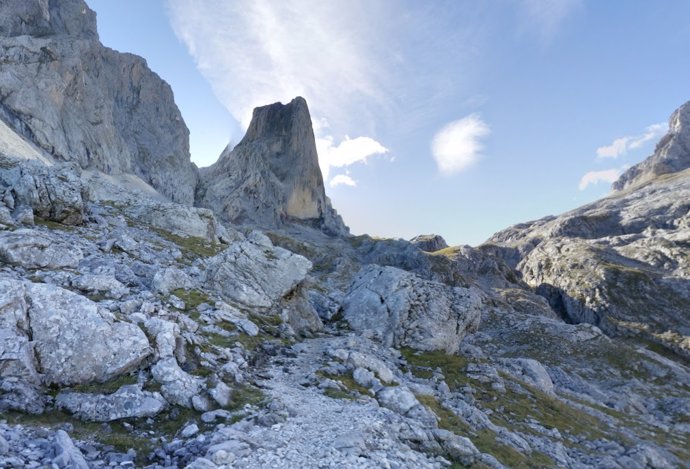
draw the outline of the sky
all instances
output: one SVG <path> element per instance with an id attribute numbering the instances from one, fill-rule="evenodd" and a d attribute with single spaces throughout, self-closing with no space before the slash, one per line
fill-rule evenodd
<path id="1" fill-rule="evenodd" d="M 566 211 L 607 195 L 619 173 L 652 153 L 674 109 L 690 99 L 688 45 L 690 38 L 690 2 L 683 0 L 490 0 L 482 2 L 471 0 L 152 0 L 86 0 L 97 13 L 100 42 L 111 48 L 144 56 L 151 68 L 170 84 L 190 132 L 191 158 L 200 167 L 212 165 L 226 146 L 240 142 L 254 107 L 303 96 L 309 104 L 327 193 L 353 233 L 408 239 L 418 234 L 439 233 L 452 245 L 479 245 L 497 231 L 514 224 Z"/>

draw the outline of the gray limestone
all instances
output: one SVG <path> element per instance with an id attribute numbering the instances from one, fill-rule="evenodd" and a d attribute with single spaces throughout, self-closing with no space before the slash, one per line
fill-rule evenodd
<path id="1" fill-rule="evenodd" d="M 143 391 L 140 385 L 124 385 L 113 393 L 105 395 L 100 394 L 73 392 L 61 392 L 56 398 L 56 406 L 72 414 L 82 420 L 97 422 L 109 422 L 127 418 L 150 417 L 157 415 L 166 407 L 167 403 L 160 393 Z"/>
<path id="2" fill-rule="evenodd" d="M 117 320 L 109 313 L 102 310 L 93 302 L 84 297 L 53 285 L 41 284 L 28 284 L 26 288 L 30 302 L 29 315 L 31 319 L 30 328 L 39 367 L 45 382 L 68 385 L 96 381 L 105 381 L 135 368 L 151 352 L 148 341 L 143 331 L 135 325 Z"/>
<path id="3" fill-rule="evenodd" d="M 73 161 L 83 168 L 94 168 L 110 174 L 129 173 L 135 174 L 176 202 L 191 204 L 198 171 L 189 160 L 188 131 L 173 98 L 172 90 L 161 78 L 150 70 L 142 58 L 129 54 L 123 54 L 102 46 L 98 39 L 94 14 L 83 0 L 68 0 L 57 2 L 38 0 L 12 0 L 0 3 L 0 59 L 4 65 L 0 77 L 0 119 L 15 131 L 57 161 Z"/>
<path id="4" fill-rule="evenodd" d="M 248 240 L 234 243 L 224 251 L 207 261 L 206 278 L 207 285 L 215 290 L 229 301 L 250 307 L 269 308 L 299 284 L 313 265 L 305 258 L 279 247 L 273 247 L 268 238 L 255 236 Z"/>
<path id="5" fill-rule="evenodd" d="M 64 242 L 53 235 L 30 229 L 21 229 L 9 232 L 0 232 L 0 261 L 10 264 L 34 269 L 38 268 L 53 269 L 76 267 L 83 258 L 83 254 L 79 248 Z"/>
<path id="6" fill-rule="evenodd" d="M 421 250 L 427 252 L 434 252 L 443 249 L 447 248 L 448 246 L 445 240 L 442 236 L 434 234 L 428 235 L 419 235 L 411 239 L 410 243 L 417 247 Z"/>
<path id="7" fill-rule="evenodd" d="M 449 286 L 436 282 L 424 280 L 412 274 L 396 268 L 371 265 L 362 269 L 353 282 L 343 304 L 344 316 L 354 330 L 361 331 L 371 330 L 378 334 L 385 345 L 399 347 L 410 347 L 421 350 L 443 350 L 449 353 L 456 353 L 462 340 L 466 334 L 478 328 L 482 303 L 477 290 Z"/>

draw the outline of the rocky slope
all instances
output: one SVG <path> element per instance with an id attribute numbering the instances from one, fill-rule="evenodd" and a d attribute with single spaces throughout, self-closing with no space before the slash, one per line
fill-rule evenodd
<path id="1" fill-rule="evenodd" d="M 255 109 L 252 120 L 244 138 L 234 149 L 227 148 L 213 166 L 201 170 L 201 180 L 197 189 L 197 204 L 213 209 L 222 219 L 231 223 L 275 228 L 292 221 L 312 224 L 331 234 L 347 234 L 348 230 L 326 196 L 318 160 L 314 136 L 307 104 L 303 98 L 296 98 L 288 104 L 277 103 Z"/>
<path id="2" fill-rule="evenodd" d="M 199 195 L 209 209 L 174 203 L 134 174 L 113 175 L 81 167 L 76 156 L 61 164 L 21 124 L 0 129 L 0 467 L 295 468 L 425 468 L 476 467 L 657 468 L 690 467 L 690 367 L 685 359 L 658 345 L 659 341 L 683 353 L 687 324 L 688 170 L 670 173 L 573 212 L 510 228 L 480 247 L 447 247 L 439 237 L 425 236 L 413 241 L 348 236 L 323 194 L 306 103 L 300 100 L 259 108 L 245 140 L 203 175 Z M 2 2 L 16 14 L 1 17 L 2 34 L 29 42 L 66 32 L 95 40 L 92 14 L 79 2 Z M 45 115 L 60 110 L 47 101 Z M 117 132 L 132 140 L 130 127 Z"/>
<path id="3" fill-rule="evenodd" d="M 95 15 L 82 0 L 7 0 L 0 3 L 0 120 L 55 161 L 73 161 L 82 168 L 95 169 L 111 174 L 133 173 L 176 202 L 192 204 L 197 177 L 196 168 L 190 163 L 188 133 L 169 86 L 149 69 L 142 57 L 117 52 L 102 46 L 98 38 Z"/>
<path id="4" fill-rule="evenodd" d="M 690 356 L 690 319 L 688 315 L 690 296 L 690 170 L 686 169 L 690 160 L 690 148 L 686 146 L 690 135 L 690 129 L 687 124 L 690 104 L 685 104 L 671 116 L 668 134 L 662 139 L 653 155 L 622 176 L 614 187 L 626 187 L 601 200 L 557 217 L 550 217 L 509 228 L 493 236 L 488 243 L 499 248 L 503 258 L 520 272 L 524 281 L 549 300 L 552 307 L 568 322 L 586 322 L 597 325 L 610 335 L 637 335 L 665 346 L 685 356 Z"/>

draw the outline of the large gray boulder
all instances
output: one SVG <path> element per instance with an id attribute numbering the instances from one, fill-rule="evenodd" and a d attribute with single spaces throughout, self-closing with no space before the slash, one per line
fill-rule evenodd
<path id="1" fill-rule="evenodd" d="M 348 230 L 326 196 L 315 143 L 309 111 L 305 99 L 298 97 L 286 105 L 277 103 L 255 109 L 252 120 L 244 138 L 234 149 L 226 148 L 215 164 L 200 171 L 201 180 L 197 189 L 197 204 L 214 210 L 223 220 L 238 224 L 250 224 L 268 228 L 281 227 L 287 222 L 296 221 L 313 225 L 330 234 L 341 235 L 347 234 Z"/>
<path id="2" fill-rule="evenodd" d="M 168 402 L 189 408 L 193 408 L 195 398 L 204 390 L 203 379 L 189 374 L 180 368 L 175 358 L 170 356 L 159 360 L 151 369 L 152 374 L 155 381 L 161 384 L 161 393 Z"/>
<path id="3" fill-rule="evenodd" d="M 313 264 L 307 259 L 282 248 L 273 246 L 271 241 L 264 235 L 254 231 L 247 240 L 234 243 L 224 251 L 207 260 L 206 285 L 221 294 L 227 301 L 253 308 L 269 308 L 303 281 Z"/>
<path id="4" fill-rule="evenodd" d="M 35 366 L 35 358 L 30 338 L 28 307 L 26 299 L 26 290 L 22 281 L 6 278 L 0 278 L 0 410 L 13 409 L 33 413 L 41 413 L 44 406 L 38 390 L 41 380 Z"/>
<path id="5" fill-rule="evenodd" d="M 0 61 L 2 65 L 0 76 L 0 118 L 14 131 L 57 161 L 73 161 L 83 168 L 95 169 L 111 174 L 130 173 L 135 174 L 174 201 L 192 205 L 197 176 L 196 167 L 190 162 L 188 131 L 173 98 L 172 90 L 161 78 L 149 69 L 144 59 L 105 48 L 99 41 L 96 29 L 96 16 L 83 0 L 46 1 L 42 0 L 7 0 L 0 3 Z"/>
<path id="6" fill-rule="evenodd" d="M 690 102 L 686 102 L 669 117 L 669 131 L 658 143 L 652 156 L 626 170 L 612 186 L 614 190 L 621 190 L 650 181 L 657 177 L 662 175 L 681 171 L 690 167 Z"/>
<path id="7" fill-rule="evenodd" d="M 70 385 L 94 381 L 103 382 L 135 368 L 152 352 L 144 332 L 136 325 L 116 320 L 111 314 L 100 309 L 97 304 L 84 297 L 53 285 L 28 283 L 25 291 L 30 301 L 29 315 L 31 335 L 37 360 L 37 369 L 42 373 L 45 384 Z"/>
<path id="8" fill-rule="evenodd" d="M 478 292 L 474 289 L 451 287 L 437 282 L 424 280 L 413 274 L 393 267 L 383 267 L 375 265 L 370 265 L 363 268 L 355 278 L 343 303 L 344 316 L 353 329 L 360 332 L 370 330 L 378 334 L 386 346 L 409 347 L 420 350 L 444 350 L 449 353 L 456 353 L 461 342 L 467 333 L 475 331 L 479 324 L 482 303 Z"/>
<path id="9" fill-rule="evenodd" d="M 24 161 L 14 158 L 5 158 L 0 155 L 0 208 L 4 205 L 10 213 L 17 214 L 26 208 L 30 209 L 36 218 L 72 225 L 82 224 L 85 214 L 85 201 L 88 190 L 80 178 L 81 172 L 78 167 L 73 164 L 64 164 L 49 166 L 37 161 Z"/>
<path id="10" fill-rule="evenodd" d="M 82 251 L 77 247 L 67 243 L 53 235 L 30 229 L 21 229 L 9 232 L 0 232 L 0 262 L 32 269 L 42 268 L 47 269 L 73 268 L 77 266 L 83 257 Z"/>
<path id="11" fill-rule="evenodd" d="M 108 422 L 126 418 L 136 418 L 156 416 L 168 405 L 159 392 L 142 391 L 141 385 L 124 385 L 110 395 L 74 392 L 61 392 L 56 399 L 56 407 L 65 410 L 82 420 L 98 422 Z"/>
<path id="12" fill-rule="evenodd" d="M 433 234 L 427 235 L 419 235 L 411 239 L 410 242 L 421 250 L 427 252 L 434 252 L 448 247 L 448 245 L 443 237 L 439 235 Z"/>

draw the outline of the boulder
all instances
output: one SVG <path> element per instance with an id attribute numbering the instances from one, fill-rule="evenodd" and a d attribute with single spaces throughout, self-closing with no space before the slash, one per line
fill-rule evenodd
<path id="1" fill-rule="evenodd" d="M 478 292 L 472 288 L 450 287 L 440 283 L 422 279 L 411 273 L 392 267 L 384 267 L 372 265 L 363 268 L 356 276 L 343 303 L 344 316 L 354 330 L 359 332 L 370 330 L 378 334 L 385 345 L 399 347 L 409 347 L 420 350 L 444 350 L 448 353 L 456 353 L 462 340 L 467 333 L 474 331 L 478 328 L 482 303 Z"/>
<path id="2" fill-rule="evenodd" d="M 40 377 L 35 368 L 35 359 L 31 342 L 30 344 L 28 306 L 26 300 L 26 292 L 23 282 L 14 279 L 0 278 L 0 410 L 13 409 L 33 413 L 41 413 L 43 409 L 43 403 L 38 390 L 40 383 Z"/>
<path id="3" fill-rule="evenodd" d="M 155 416 L 165 408 L 167 403 L 160 393 L 143 391 L 140 385 L 124 385 L 112 394 L 98 394 L 74 392 L 61 392 L 56 398 L 56 407 L 65 410 L 81 420 L 97 422 L 108 422 L 126 418 L 135 418 Z"/>
<path id="4" fill-rule="evenodd" d="M 207 260 L 206 269 L 206 285 L 215 290 L 228 301 L 250 307 L 269 308 L 294 288 L 303 280 L 312 266 L 311 262 L 305 258 L 282 248 L 272 246 L 267 238 L 251 237 L 247 240 L 234 243 L 223 252 Z"/>
<path id="5" fill-rule="evenodd" d="M 152 374 L 155 381 L 162 385 L 161 390 L 162 394 L 168 402 L 189 408 L 193 408 L 193 399 L 198 396 L 203 389 L 203 380 L 187 373 L 182 370 L 174 357 L 167 357 L 158 361 L 151 369 Z"/>
<path id="6" fill-rule="evenodd" d="M 204 208 L 190 207 L 173 203 L 147 201 L 143 203 L 135 203 L 124 208 L 125 213 L 140 224 L 150 226 L 157 229 L 165 231 L 184 238 L 190 237 L 201 238 L 213 242 L 218 242 L 222 239 L 227 241 L 228 235 L 224 228 L 216 219 L 212 211 Z"/>
<path id="7" fill-rule="evenodd" d="M 67 243 L 55 236 L 32 229 L 20 229 L 10 232 L 0 232 L 0 261 L 30 269 L 49 269 L 76 268 L 83 257 L 82 251 L 77 247 Z"/>
<path id="8" fill-rule="evenodd" d="M 81 172 L 75 164 L 65 164 L 48 166 L 40 162 L 5 159 L 5 163 L 0 166 L 0 194 L 5 194 L 5 203 L 10 202 L 9 210 L 18 214 L 22 209 L 30 208 L 36 218 L 60 223 L 68 225 L 79 225 L 84 221 L 85 213 L 85 202 L 88 192 L 80 177 Z"/>
<path id="9" fill-rule="evenodd" d="M 111 274 L 83 274 L 72 279 L 70 283 L 75 288 L 83 292 L 91 294 L 101 294 L 113 298 L 119 298 L 128 293 L 129 289 L 126 287 Z"/>
<path id="10" fill-rule="evenodd" d="M 68 434 L 63 430 L 58 430 L 55 435 L 54 452 L 56 455 L 53 459 L 53 465 L 60 468 L 89 469 L 89 466 L 81 452 L 74 444 Z"/>
<path id="11" fill-rule="evenodd" d="M 410 242 L 411 243 L 421 250 L 427 252 L 434 252 L 443 249 L 447 248 L 448 246 L 445 240 L 442 236 L 434 234 L 428 235 L 419 235 L 411 239 Z"/>
<path id="12" fill-rule="evenodd" d="M 164 295 L 168 295 L 174 290 L 182 288 L 183 289 L 192 289 L 195 285 L 192 279 L 183 271 L 174 267 L 167 267 L 158 270 L 154 276 L 151 289 Z"/>
<path id="13" fill-rule="evenodd" d="M 115 320 L 111 314 L 100 309 L 97 304 L 82 296 L 53 285 L 29 283 L 26 288 L 27 294 L 31 305 L 29 309 L 30 327 L 39 370 L 43 375 L 43 379 L 46 384 L 70 385 L 94 381 L 103 382 L 135 368 L 151 353 L 149 343 L 143 331 L 134 324 Z"/>

